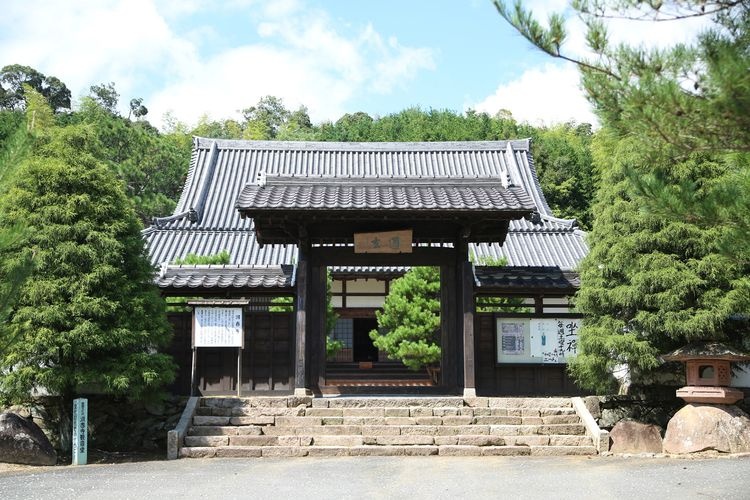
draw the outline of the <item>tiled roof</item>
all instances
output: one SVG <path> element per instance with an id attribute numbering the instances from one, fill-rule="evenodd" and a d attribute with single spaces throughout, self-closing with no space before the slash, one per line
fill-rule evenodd
<path id="1" fill-rule="evenodd" d="M 214 288 L 237 289 L 264 288 L 291 288 L 294 283 L 294 268 L 290 265 L 263 266 L 221 265 L 164 265 L 154 281 L 161 288 L 181 289 Z"/>
<path id="2" fill-rule="evenodd" d="M 504 266 L 476 266 L 474 271 L 476 284 L 478 287 L 477 291 L 492 291 L 489 289 L 534 289 L 538 290 L 567 292 L 580 286 L 580 281 L 577 273 L 569 271 L 563 271 L 556 267 L 529 267 L 523 268 Z"/>
<path id="3" fill-rule="evenodd" d="M 470 244 L 470 251 L 476 262 L 503 257 L 510 266 L 553 266 L 565 270 L 573 270 L 587 252 L 583 232 L 577 229 L 573 221 L 557 219 L 551 212 L 538 183 L 528 140 L 512 141 L 437 143 L 321 143 L 219 140 L 195 138 L 188 176 L 174 215 L 157 221 L 144 231 L 152 263 L 159 266 L 190 254 L 211 255 L 228 250 L 231 264 L 245 266 L 293 265 L 298 257 L 295 245 L 257 245 L 251 218 L 242 218 L 234 205 L 247 184 L 259 182 L 262 171 L 267 176 L 282 175 L 300 178 L 325 176 L 346 177 L 377 177 L 399 181 L 408 178 L 505 178 L 513 186 L 523 186 L 541 215 L 536 223 L 526 220 L 512 220 L 505 244 Z M 357 266 L 334 268 L 340 272 L 400 272 L 404 268 L 365 268 Z M 193 272 L 188 281 L 198 279 Z"/>
<path id="4" fill-rule="evenodd" d="M 242 211 L 301 210 L 316 209 L 358 211 L 427 211 L 432 210 L 486 212 L 493 211 L 534 211 L 536 206 L 523 187 L 503 186 L 497 178 L 376 178 L 296 177 L 275 175 L 265 177 L 262 184 L 249 184 L 241 191 L 236 207 Z"/>

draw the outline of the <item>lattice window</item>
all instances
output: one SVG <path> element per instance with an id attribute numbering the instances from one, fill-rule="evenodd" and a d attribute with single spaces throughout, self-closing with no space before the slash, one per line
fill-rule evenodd
<path id="1" fill-rule="evenodd" d="M 333 330 L 333 338 L 342 342 L 344 349 L 352 349 L 353 345 L 353 319 L 349 318 L 339 318 L 336 323 Z"/>

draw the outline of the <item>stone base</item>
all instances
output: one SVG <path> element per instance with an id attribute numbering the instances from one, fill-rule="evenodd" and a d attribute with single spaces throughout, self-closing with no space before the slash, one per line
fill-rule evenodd
<path id="1" fill-rule="evenodd" d="M 475 398 L 477 397 L 475 388 L 464 388 L 463 391 L 463 397 L 466 398 Z"/>
<path id="2" fill-rule="evenodd" d="M 711 450 L 727 453 L 741 453 L 750 452 L 750 419 L 747 414 L 735 406 L 696 404 L 688 404 L 674 415 L 668 424 L 663 444 L 665 453 L 683 454 Z"/>
<path id="3" fill-rule="evenodd" d="M 729 387 L 717 386 L 687 386 L 677 390 L 675 395 L 689 403 L 699 403 L 712 404 L 731 405 L 745 398 L 744 393 L 737 389 Z"/>
<path id="4" fill-rule="evenodd" d="M 297 397 L 305 397 L 312 396 L 312 393 L 313 394 L 311 390 L 306 388 L 295 388 L 294 391 L 294 396 Z"/>

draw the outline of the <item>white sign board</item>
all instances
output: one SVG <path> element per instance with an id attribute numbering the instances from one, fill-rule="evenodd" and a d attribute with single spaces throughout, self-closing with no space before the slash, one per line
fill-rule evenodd
<path id="1" fill-rule="evenodd" d="M 195 307 L 194 314 L 194 347 L 244 347 L 243 322 L 243 308 L 227 307 Z"/>
<path id="2" fill-rule="evenodd" d="M 496 334 L 496 358 L 498 363 L 564 363 L 577 355 L 578 335 L 582 320 L 578 318 L 498 318 Z"/>
<path id="3" fill-rule="evenodd" d="M 87 448 L 88 402 L 86 398 L 78 398 L 73 400 L 73 418 L 72 441 L 72 465 L 87 465 Z"/>
<path id="4" fill-rule="evenodd" d="M 577 356 L 578 332 L 581 325 L 581 318 L 546 318 L 540 319 L 536 318 L 530 320 L 531 343 L 531 357 L 538 359 L 543 363 L 565 363 L 567 359 Z"/>

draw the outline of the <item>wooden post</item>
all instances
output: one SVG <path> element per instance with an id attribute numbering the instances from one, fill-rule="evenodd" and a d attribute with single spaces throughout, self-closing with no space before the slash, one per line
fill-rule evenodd
<path id="1" fill-rule="evenodd" d="M 472 264 L 469 260 L 468 251 L 468 234 L 461 234 L 457 241 L 457 257 L 458 284 L 460 301 L 459 306 L 458 325 L 462 335 L 463 395 L 465 397 L 476 397 L 475 371 L 474 324 L 474 284 Z"/>
<path id="2" fill-rule="evenodd" d="M 242 347 L 239 347 L 237 353 L 237 386 L 236 388 L 238 397 L 241 397 L 242 370 Z"/>
<path id="3" fill-rule="evenodd" d="M 459 382 L 457 363 L 458 359 L 456 337 L 456 312 L 457 300 L 456 272 L 454 265 L 440 265 L 441 305 L 441 348 L 442 352 L 441 361 L 441 383 L 445 389 L 451 392 L 457 391 Z"/>
<path id="4" fill-rule="evenodd" d="M 310 244 L 308 238 L 301 238 L 298 245 L 298 260 L 296 278 L 296 322 L 295 337 L 296 341 L 295 362 L 295 386 L 294 393 L 298 396 L 304 396 L 309 395 L 307 384 L 306 341 L 308 297 Z"/>
<path id="5" fill-rule="evenodd" d="M 197 382 L 196 378 L 197 356 L 197 348 L 192 346 L 191 376 L 191 386 L 190 395 L 191 397 L 196 395 L 196 390 Z"/>

